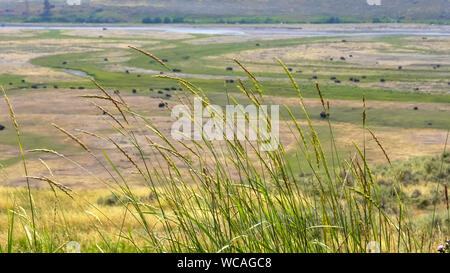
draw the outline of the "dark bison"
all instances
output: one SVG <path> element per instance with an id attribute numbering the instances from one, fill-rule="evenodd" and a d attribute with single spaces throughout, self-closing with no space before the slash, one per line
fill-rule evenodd
<path id="1" fill-rule="evenodd" d="M 329 117 L 329 113 L 327 113 L 323 111 L 323 112 L 320 113 L 320 117 L 323 119 L 325 119 Z"/>

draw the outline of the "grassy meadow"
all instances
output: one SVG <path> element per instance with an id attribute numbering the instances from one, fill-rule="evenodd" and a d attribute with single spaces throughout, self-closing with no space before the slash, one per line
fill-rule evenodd
<path id="1" fill-rule="evenodd" d="M 366 245 L 375 241 L 383 252 L 433 252 L 450 237 L 448 186 L 450 174 L 449 133 L 450 117 L 450 45 L 448 36 L 312 37 L 298 38 L 288 37 L 193 34 L 152 30 L 90 29 L 35 30 L 19 29 L 0 29 L 0 85 L 4 91 L 0 105 L 0 219 L 0 252 L 70 252 L 66 244 L 74 241 L 80 243 L 82 252 L 353 252 L 370 252 Z M 228 140 L 220 141 L 199 140 L 177 141 L 171 138 L 171 109 L 178 104 L 191 105 L 195 97 L 206 105 L 280 105 L 280 147 L 274 152 L 260 152 L 261 142 Z M 151 53 L 151 58 L 129 46 Z"/>

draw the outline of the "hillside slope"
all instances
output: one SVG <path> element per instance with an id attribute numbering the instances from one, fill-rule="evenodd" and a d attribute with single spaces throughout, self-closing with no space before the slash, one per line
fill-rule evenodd
<path id="1" fill-rule="evenodd" d="M 82 4 L 78 6 L 71 6 L 67 4 L 68 0 L 49 0 L 50 4 L 54 6 L 51 10 L 51 17 L 41 19 L 46 22 L 63 18 L 68 21 L 76 21 L 75 18 L 83 18 L 88 21 L 97 18 L 109 18 L 113 21 L 136 22 L 145 17 L 186 17 L 195 18 L 210 17 L 219 18 L 260 16 L 277 17 L 299 21 L 320 17 L 331 17 L 352 18 L 360 20 L 372 20 L 376 18 L 388 18 L 394 20 L 407 20 L 411 21 L 430 20 L 450 20 L 450 0 L 224 0 L 127 0 L 123 1 L 117 0 L 78 0 Z M 26 19 L 33 16 L 41 17 L 44 12 L 44 0 L 20 0 L 16 1 L 0 0 L 0 21 L 6 18 Z M 382 5 L 369 5 L 368 2 L 378 2 Z M 69 0 L 73 2 L 77 0 Z"/>

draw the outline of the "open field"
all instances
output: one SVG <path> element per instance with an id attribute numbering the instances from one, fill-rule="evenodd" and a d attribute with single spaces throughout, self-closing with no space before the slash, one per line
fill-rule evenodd
<path id="1" fill-rule="evenodd" d="M 192 206 L 188 187 L 175 191 L 168 186 L 150 187 L 146 171 L 154 172 L 159 185 L 170 178 L 193 186 L 202 180 L 194 170 L 206 170 L 214 174 L 203 173 L 205 179 L 221 172 L 220 164 L 232 158 L 217 159 L 215 153 L 194 143 L 175 143 L 162 151 L 154 148 L 169 145 L 155 131 L 169 137 L 173 120 L 170 111 L 176 105 L 191 102 L 196 95 L 189 93 L 183 82 L 161 77 L 167 76 L 186 79 L 205 93 L 211 103 L 222 106 L 230 104 L 232 99 L 241 104 L 251 104 L 249 96 L 242 93 L 240 87 L 255 91 L 256 85 L 233 59 L 238 59 L 257 78 L 264 95 L 262 103 L 280 105 L 280 139 L 283 149 L 281 157 L 288 161 L 288 176 L 301 185 L 299 190 L 309 203 L 318 189 L 308 184 L 315 176 L 334 177 L 338 180 L 347 164 L 356 187 L 361 167 L 365 162 L 373 167 L 373 181 L 379 188 L 378 200 L 389 215 L 395 218 L 399 212 L 392 192 L 401 191 L 406 216 L 416 217 L 407 232 L 417 233 L 431 223 L 432 229 L 426 234 L 429 245 L 417 242 L 400 247 L 391 245 L 390 238 L 382 238 L 390 251 L 432 251 L 435 244 L 449 235 L 449 222 L 442 185 L 447 184 L 450 173 L 448 156 L 441 156 L 446 149 L 450 121 L 450 36 L 409 36 L 269 37 L 255 34 L 247 36 L 169 32 L 155 30 L 85 29 L 60 29 L 40 30 L 0 28 L 0 85 L 4 87 L 20 127 L 21 140 L 27 165 L 26 173 L 18 148 L 14 126 L 7 103 L 0 101 L 0 156 L 0 247 L 4 250 L 9 219 L 5 211 L 19 203 L 29 214 L 21 216 L 23 226 L 31 226 L 26 187 L 30 181 L 24 177 L 49 177 L 71 189 L 76 197 L 53 193 L 54 185 L 48 181 L 32 179 L 31 186 L 37 209 L 42 218 L 42 228 L 47 230 L 59 226 L 72 227 L 64 231 L 57 231 L 50 241 L 59 244 L 72 240 L 82 242 L 86 251 L 136 251 L 128 236 L 123 242 L 112 235 L 121 221 L 128 223 L 119 229 L 121 233 L 128 229 L 137 232 L 139 251 L 189 250 L 183 246 L 172 248 L 162 243 L 156 247 L 141 224 L 148 221 L 157 237 L 169 229 L 167 225 L 154 210 L 142 219 L 120 204 L 122 199 L 109 195 L 112 188 L 114 194 L 128 196 L 128 185 L 133 189 L 132 202 L 142 202 L 146 208 L 161 206 L 173 213 L 174 200 L 165 200 L 162 206 L 154 195 L 161 191 L 177 194 Z M 247 173 L 235 166 L 226 171 L 227 185 L 253 175 L 270 177 L 278 175 L 271 167 L 252 166 Z M 299 86 L 304 99 L 300 105 L 297 92 L 276 58 L 280 58 Z M 26 251 L 33 247 L 17 229 L 16 251 Z M 144 49 L 164 61 L 166 69 L 156 61 L 130 49 L 129 45 Z M 97 99 L 104 95 L 86 76 L 91 77 L 105 87 L 114 100 Z M 262 155 L 251 150 L 249 142 L 245 159 L 259 163 Z M 296 123 L 303 129 L 310 148 L 303 147 L 297 131 Z M 184 157 L 194 156 L 197 148 L 201 150 L 202 158 L 197 162 L 188 164 Z M 210 144 L 222 153 L 230 148 L 227 143 L 217 141 Z M 344 250 L 329 246 L 336 251 L 361 251 L 361 246 L 349 243 Z M 315 86 L 317 80 L 329 109 L 324 109 Z M 265 195 L 263 203 L 284 193 L 275 190 Z M 208 246 L 203 250 L 217 251 L 220 244 L 208 240 Z M 356 161 L 355 145 L 364 148 L 364 156 Z M 56 245 L 46 245 L 41 251 L 65 251 Z M 177 151 L 173 165 L 167 159 L 167 151 Z M 243 194 L 250 200 L 258 199 L 254 194 L 237 190 L 236 194 Z M 268 251 L 278 249 L 274 241 L 272 248 L 260 245 L 257 249 Z M 126 113 L 121 113 L 112 103 L 115 99 Z M 323 155 L 318 152 L 315 133 L 320 141 Z M 323 251 L 312 246 L 303 251 Z M 267 160 L 277 166 L 276 156 Z M 110 186 L 124 180 L 122 187 Z M 67 129 L 67 134 L 51 124 Z M 388 169 L 387 157 L 394 166 Z M 374 132 L 375 138 L 368 133 L 367 127 Z M 340 241 L 344 235 L 339 233 L 336 240 Z M 323 216 L 313 215 L 314 221 Z M 297 203 L 298 196 L 289 202 Z M 317 160 L 317 168 L 310 165 Z M 111 235 L 107 240 L 101 234 Z M 321 115 L 326 110 L 328 117 Z"/>

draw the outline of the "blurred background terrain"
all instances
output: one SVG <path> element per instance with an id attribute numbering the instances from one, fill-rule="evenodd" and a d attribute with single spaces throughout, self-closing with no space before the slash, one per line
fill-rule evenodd
<path id="1" fill-rule="evenodd" d="M 316 23 L 397 22 L 448 23 L 450 18 L 450 2 L 446 0 L 337 0 L 332 1 L 318 0 L 216 0 L 133 0 L 122 1 L 114 0 L 110 1 L 98 0 L 22 0 L 16 1 L 0 0 L 0 22 L 55 22 L 78 23 L 237 23 Z"/>

